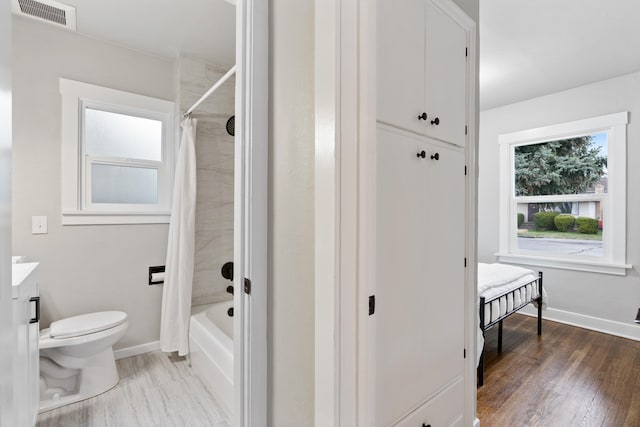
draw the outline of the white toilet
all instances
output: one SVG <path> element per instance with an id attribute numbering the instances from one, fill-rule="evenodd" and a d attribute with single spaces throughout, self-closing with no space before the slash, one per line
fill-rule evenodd
<path id="1" fill-rule="evenodd" d="M 128 327 L 127 314 L 119 311 L 104 311 L 76 316 L 52 322 L 49 328 L 40 331 L 40 400 L 39 413 L 92 397 L 111 389 L 118 383 L 119 379 L 112 347 L 123 335 Z"/>

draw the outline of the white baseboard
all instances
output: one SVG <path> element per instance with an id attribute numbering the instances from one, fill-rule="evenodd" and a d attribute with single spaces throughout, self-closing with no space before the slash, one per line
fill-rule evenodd
<path id="1" fill-rule="evenodd" d="M 473 427 L 480 427 L 480 420 L 477 418 L 476 417 L 473 423 Z"/>
<path id="2" fill-rule="evenodd" d="M 116 360 L 124 358 L 138 355 L 153 351 L 160 350 L 160 341 L 151 342 L 125 348 L 114 350 L 114 355 Z"/>
<path id="3" fill-rule="evenodd" d="M 590 316 L 551 308 L 543 310 L 543 319 L 554 321 L 591 330 L 621 337 L 637 341 L 640 341 L 640 325 L 633 323 L 631 318 L 629 324 Z M 537 310 L 531 307 L 527 307 L 519 312 L 531 316 L 537 316 Z M 543 328 L 543 336 L 544 334 L 544 326 Z"/>

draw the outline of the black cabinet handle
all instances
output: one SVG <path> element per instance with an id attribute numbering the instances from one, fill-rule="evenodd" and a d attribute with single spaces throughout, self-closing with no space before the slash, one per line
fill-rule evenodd
<path id="1" fill-rule="evenodd" d="M 439 125 L 440 121 L 438 117 L 437 117 L 429 123 L 433 124 L 431 125 Z"/>
<path id="2" fill-rule="evenodd" d="M 428 113 L 424 112 L 420 115 L 418 115 L 418 119 L 421 120 L 427 120 L 427 114 Z"/>
<path id="3" fill-rule="evenodd" d="M 425 157 L 426 159 L 426 153 L 423 149 L 422 151 L 417 153 L 416 155 L 419 159 L 420 157 L 424 159 Z"/>
<path id="4" fill-rule="evenodd" d="M 439 153 L 436 152 L 436 153 L 430 156 L 430 158 L 433 160 L 437 160 L 435 161 L 439 160 Z"/>
<path id="5" fill-rule="evenodd" d="M 30 322 L 30 324 L 39 322 L 40 318 L 40 297 L 33 297 L 28 300 L 31 302 L 35 302 L 35 317 L 30 319 L 29 324 Z"/>

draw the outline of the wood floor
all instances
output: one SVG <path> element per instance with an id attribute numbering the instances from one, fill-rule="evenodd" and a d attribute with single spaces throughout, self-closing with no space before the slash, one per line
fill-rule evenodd
<path id="1" fill-rule="evenodd" d="M 510 427 L 527 426 L 562 427 L 587 426 L 640 427 L 640 342 L 625 339 L 549 321 L 543 321 L 542 337 L 536 336 L 536 318 L 515 314 L 504 321 L 503 352 L 497 355 L 497 327 L 487 332 L 485 351 L 486 368 L 484 386 L 478 389 L 477 413 L 482 427 Z"/>
<path id="2" fill-rule="evenodd" d="M 120 383 L 111 390 L 96 397 L 40 414 L 38 418 L 37 427 L 153 427 L 159 426 L 174 427 L 209 427 L 230 427 L 230 422 L 221 410 L 215 399 L 199 378 L 193 375 L 187 361 L 183 358 L 173 357 L 158 351 L 118 360 L 117 364 L 120 377 Z"/>

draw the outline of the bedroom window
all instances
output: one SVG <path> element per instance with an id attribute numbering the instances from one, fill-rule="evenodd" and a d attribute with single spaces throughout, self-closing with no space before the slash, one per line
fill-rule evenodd
<path id="1" fill-rule="evenodd" d="M 626 128 L 628 113 L 624 112 L 589 119 L 501 135 L 499 139 L 501 155 L 500 261 L 524 264 L 625 275 L 626 271 L 626 225 Z"/>
<path id="2" fill-rule="evenodd" d="M 64 79 L 60 79 L 60 89 L 62 97 L 62 216 L 64 225 L 91 224 L 159 223 L 169 222 L 171 175 L 173 163 L 172 132 L 172 116 L 174 107 L 172 102 Z"/>

